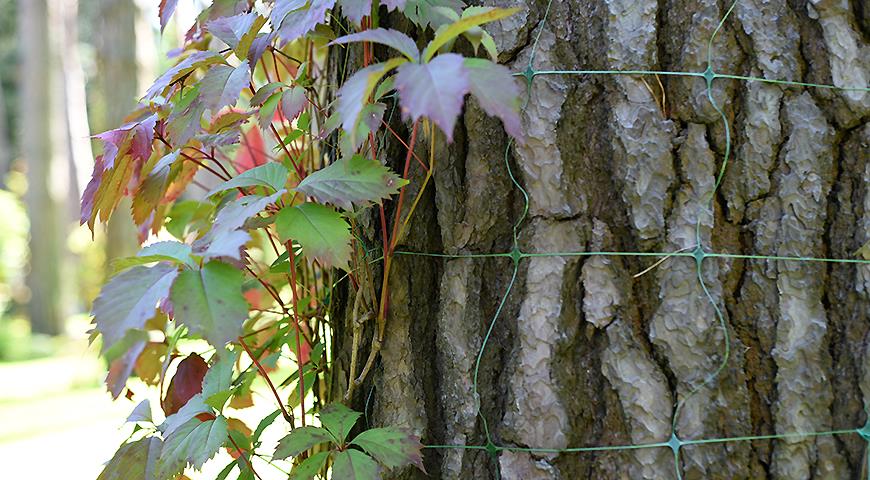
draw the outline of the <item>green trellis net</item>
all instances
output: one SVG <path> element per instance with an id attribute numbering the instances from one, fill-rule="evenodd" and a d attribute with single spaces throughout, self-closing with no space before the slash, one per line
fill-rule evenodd
<path id="1" fill-rule="evenodd" d="M 529 196 L 514 175 L 509 160 L 513 144 L 511 139 L 504 153 L 505 168 L 514 186 L 521 194 L 524 202 L 522 212 L 514 222 L 512 248 L 506 252 L 467 254 L 455 254 L 397 251 L 396 254 L 435 257 L 450 259 L 506 257 L 510 259 L 513 267 L 510 279 L 486 331 L 473 369 L 473 390 L 476 406 L 486 440 L 483 445 L 426 445 L 431 449 L 453 449 L 482 450 L 491 455 L 496 465 L 499 452 L 526 452 L 536 454 L 557 454 L 664 448 L 672 450 L 675 467 L 675 478 L 682 480 L 680 454 L 684 446 L 781 439 L 788 439 L 840 435 L 858 435 L 867 442 L 868 476 L 870 480 L 870 414 L 866 424 L 856 428 L 815 432 L 793 432 L 765 435 L 695 439 L 682 439 L 678 437 L 676 427 L 683 405 L 702 388 L 715 382 L 729 361 L 731 350 L 731 343 L 725 317 L 703 278 L 705 260 L 715 258 L 793 262 L 815 262 L 870 265 L 869 260 L 766 255 L 748 255 L 709 251 L 702 242 L 700 217 L 696 222 L 694 246 L 676 251 L 656 252 L 588 251 L 527 253 L 520 249 L 518 238 L 519 229 L 527 217 L 529 206 Z M 498 320 L 516 281 L 521 261 L 534 257 L 573 257 L 607 256 L 668 258 L 673 257 L 690 257 L 694 259 L 696 276 L 704 295 L 711 305 L 724 336 L 722 359 L 717 368 L 704 378 L 703 382 L 691 390 L 676 404 L 672 421 L 670 439 L 653 443 L 579 447 L 559 449 L 515 447 L 495 444 L 486 417 L 480 413 L 478 389 L 481 362 Z M 800 87 L 869 92 L 869 87 L 844 87 L 719 73 L 714 70 L 712 58 L 714 40 L 737 4 L 737 0 L 733 2 L 713 32 L 707 44 L 707 68 L 700 72 L 685 72 L 642 70 L 535 70 L 535 53 L 552 4 L 549 0 L 533 44 L 527 69 L 513 74 L 525 80 L 526 96 L 522 109 L 527 107 L 533 82 L 538 76 L 553 75 L 611 75 L 644 76 L 651 75 L 697 77 L 705 82 L 707 99 L 724 124 L 725 144 L 724 157 L 712 190 L 704 201 L 707 215 L 712 212 L 715 195 L 721 184 L 731 158 L 731 128 L 722 107 L 714 100 L 712 91 L 713 81 L 725 79 Z"/>

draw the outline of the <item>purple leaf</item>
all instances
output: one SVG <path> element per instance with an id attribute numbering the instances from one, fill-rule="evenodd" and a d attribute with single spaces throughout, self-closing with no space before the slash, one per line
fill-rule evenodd
<path id="1" fill-rule="evenodd" d="M 407 63 L 399 66 L 395 84 L 400 96 L 403 117 L 416 121 L 422 116 L 430 118 L 446 134 L 448 141 L 452 140 L 452 133 L 457 118 L 461 111 L 464 97 L 470 90 L 469 74 L 463 63 L 463 57 L 457 54 L 450 53 L 437 56 L 426 64 Z"/>
<path id="2" fill-rule="evenodd" d="M 242 58 L 246 57 L 253 42 L 262 26 L 265 24 L 265 19 L 254 12 L 234 16 L 217 18 L 207 23 L 206 28 L 212 35 L 220 39 L 235 51 L 237 57 Z"/>
<path id="3" fill-rule="evenodd" d="M 404 60 L 400 59 L 393 59 L 387 62 L 375 64 L 358 71 L 345 82 L 338 92 L 337 111 L 342 121 L 342 126 L 346 132 L 355 133 L 357 124 L 359 120 L 365 103 L 378 82 L 385 73 Z"/>
<path id="4" fill-rule="evenodd" d="M 93 136 L 103 142 L 104 151 L 103 158 L 105 170 L 113 168 L 115 160 L 129 153 L 135 160 L 142 162 L 147 161 L 151 154 L 153 137 L 158 115 L 152 114 L 142 120 L 125 124 L 116 129 L 107 131 Z"/>
<path id="5" fill-rule="evenodd" d="M 226 106 L 235 105 L 243 89 L 250 84 L 250 68 L 246 59 L 239 66 L 234 68 L 226 65 L 217 65 L 211 68 L 200 81 L 200 94 L 199 99 L 206 108 L 212 111 L 218 110 Z"/>
<path id="6" fill-rule="evenodd" d="M 340 37 L 329 44 L 343 44 L 366 41 L 383 44 L 395 49 L 413 61 L 419 61 L 420 53 L 414 41 L 402 32 L 389 29 L 377 28 Z"/>
<path id="7" fill-rule="evenodd" d="M 521 90 L 508 68 L 485 59 L 469 58 L 464 61 L 469 74 L 471 93 L 475 96 L 484 111 L 501 119 L 506 132 L 522 143 L 522 134 L 519 113 L 519 97 Z"/>
<path id="8" fill-rule="evenodd" d="M 147 320 L 154 316 L 157 304 L 169 295 L 169 291 L 178 274 L 177 266 L 166 263 L 160 263 L 152 267 L 137 266 L 116 275 L 103 287 L 99 295 L 94 301 L 93 312 L 96 328 L 103 336 L 103 352 L 122 339 L 128 330 L 135 329 L 143 329 Z"/>
<path id="9" fill-rule="evenodd" d="M 197 51 L 192 54 L 168 70 L 156 80 L 154 84 L 147 90 L 143 100 L 153 100 L 157 95 L 162 95 L 167 88 L 182 77 L 188 74 L 197 68 L 224 61 L 224 57 L 216 52 L 208 51 Z"/>
<path id="10" fill-rule="evenodd" d="M 110 363 L 109 370 L 105 381 L 108 389 L 114 399 L 118 398 L 126 385 L 126 383 L 134 368 L 136 361 L 145 348 L 147 343 L 145 340 L 138 340 L 120 357 L 114 360 Z M 139 332 L 141 333 L 147 337 L 146 332 Z"/>
<path id="11" fill-rule="evenodd" d="M 228 257 L 237 260 L 242 260 L 240 252 L 242 248 L 251 238 L 249 234 L 243 230 L 236 230 L 234 231 L 225 231 L 215 236 L 212 242 L 203 250 L 194 250 L 194 254 L 202 256 L 205 260 L 221 257 Z"/>
<path id="12" fill-rule="evenodd" d="M 266 50 L 271 44 L 275 37 L 274 32 L 261 34 L 256 36 L 248 50 L 247 57 L 249 64 L 254 65 L 258 62 Z"/>
<path id="13" fill-rule="evenodd" d="M 271 19 L 273 29 L 285 43 L 298 39 L 315 28 L 319 24 L 324 23 L 326 19 L 326 11 L 334 6 L 336 0 L 312 0 L 307 8 L 301 8 L 306 2 L 302 0 L 278 0 L 272 12 Z"/>
<path id="14" fill-rule="evenodd" d="M 371 0 L 339 0 L 339 4 L 342 10 L 343 15 L 353 22 L 356 25 L 360 25 L 363 17 L 371 14 Z"/>
<path id="15" fill-rule="evenodd" d="M 99 155 L 95 159 L 93 174 L 91 179 L 83 192 L 81 202 L 81 207 L 80 224 L 82 225 L 90 220 L 93 216 L 95 200 L 95 196 L 100 186 L 104 170 L 103 156 Z"/>
<path id="16" fill-rule="evenodd" d="M 307 104 L 307 99 L 305 94 L 305 90 L 301 87 L 296 86 L 284 92 L 281 98 L 281 105 L 283 114 L 286 119 L 291 121 L 297 117 L 304 109 Z"/>
<path id="17" fill-rule="evenodd" d="M 161 0 L 159 7 L 159 12 L 161 31 L 162 32 L 169 20 L 173 14 L 176 8 L 177 0 Z"/>

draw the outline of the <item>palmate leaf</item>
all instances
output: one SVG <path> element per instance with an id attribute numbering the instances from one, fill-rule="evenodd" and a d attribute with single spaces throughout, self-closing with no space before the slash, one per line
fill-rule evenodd
<path id="1" fill-rule="evenodd" d="M 380 469 L 377 463 L 369 456 L 358 450 L 350 449 L 335 453 L 333 467 L 333 477 L 349 480 L 376 480 L 380 478 Z"/>
<path id="2" fill-rule="evenodd" d="M 169 295 L 170 288 L 178 275 L 177 267 L 166 263 L 160 263 L 152 267 L 137 266 L 112 277 L 94 301 L 93 312 L 96 329 L 103 335 L 103 345 L 102 349 L 104 353 L 113 345 L 122 339 L 129 329 L 143 329 L 147 320 L 154 316 L 157 305 Z"/>
<path id="3" fill-rule="evenodd" d="M 199 470 L 207 461 L 215 455 L 228 437 L 227 422 L 226 417 L 218 416 L 212 420 L 201 421 L 197 418 L 190 419 L 166 437 L 157 466 L 157 470 L 160 478 L 169 478 L 178 473 L 188 464 Z"/>
<path id="4" fill-rule="evenodd" d="M 351 443 L 359 446 L 380 463 L 389 468 L 394 468 L 406 465 L 414 465 L 425 473 L 421 452 L 423 447 L 418 437 L 394 428 L 376 428 L 364 431 L 355 437 Z"/>
<path id="5" fill-rule="evenodd" d="M 299 183 L 295 190 L 313 197 L 321 203 L 330 203 L 347 210 L 353 210 L 353 205 L 364 206 L 386 199 L 391 195 L 398 193 L 400 187 L 407 184 L 407 180 L 403 179 L 378 162 L 359 155 L 355 155 L 348 159 L 342 159 L 308 176 Z"/>
<path id="6" fill-rule="evenodd" d="M 325 407 L 319 414 L 319 418 L 323 426 L 341 443 L 345 441 L 348 435 L 362 414 L 350 409 L 342 404 L 338 403 L 334 403 Z"/>
<path id="7" fill-rule="evenodd" d="M 407 57 L 411 61 L 419 61 L 420 53 L 413 39 L 403 33 L 396 30 L 380 28 L 376 28 L 344 36 L 337 39 L 330 43 L 330 45 L 339 44 L 344 44 L 358 42 L 368 42 L 379 43 L 390 47 L 398 51 Z"/>
<path id="8" fill-rule="evenodd" d="M 289 175 L 289 171 L 281 163 L 271 162 L 270 163 L 252 168 L 221 184 L 209 191 L 207 195 L 210 196 L 222 191 L 239 187 L 262 186 L 270 188 L 274 193 L 283 189 Z"/>
<path id="9" fill-rule="evenodd" d="M 395 79 L 395 84 L 398 91 L 403 116 L 414 121 L 423 116 L 430 118 L 447 136 L 448 140 L 452 140 L 452 133 L 457 118 L 461 111 L 464 97 L 470 90 L 469 76 L 461 55 L 449 53 L 440 55 L 427 63 L 406 63 L 399 66 Z"/>
<path id="10" fill-rule="evenodd" d="M 351 253 L 349 224 L 337 212 L 325 206 L 312 203 L 305 203 L 297 206 L 283 208 L 278 214 L 276 221 L 276 228 L 281 241 L 285 242 L 292 239 L 298 242 L 307 256 L 316 259 L 325 267 L 333 267 L 347 269 Z"/>
<path id="11" fill-rule="evenodd" d="M 250 67 L 248 61 L 244 60 L 237 68 L 225 65 L 216 65 L 209 70 L 199 82 L 200 90 L 199 101 L 207 110 L 216 111 L 227 106 L 235 105 L 243 89 L 250 84 Z"/>
<path id="12" fill-rule="evenodd" d="M 501 119 L 506 132 L 519 141 L 523 140 L 519 114 L 519 102 L 520 88 L 516 80 L 511 74 L 508 68 L 484 59 L 465 58 L 465 66 L 469 73 L 470 89 L 484 111 Z"/>
<path id="13" fill-rule="evenodd" d="M 210 261 L 203 266 L 201 270 L 186 270 L 179 275 L 172 288 L 170 297 L 173 303 L 176 321 L 187 326 L 192 332 L 201 334 L 209 343 L 218 348 L 222 347 L 239 336 L 242 330 L 242 323 L 247 319 L 248 305 L 241 293 L 243 278 L 241 271 L 229 265 L 216 261 Z"/>
<path id="14" fill-rule="evenodd" d="M 121 445 L 113 457 L 106 465 L 96 480 L 125 480 L 134 478 L 144 480 L 163 480 L 155 474 L 157 462 L 164 443 L 158 436 L 151 436 Z"/>
<path id="15" fill-rule="evenodd" d="M 291 457 L 295 457 L 300 454 L 319 444 L 329 442 L 335 442 L 335 438 L 324 428 L 309 426 L 296 428 L 280 440 L 273 456 L 273 459 L 285 459 Z"/>

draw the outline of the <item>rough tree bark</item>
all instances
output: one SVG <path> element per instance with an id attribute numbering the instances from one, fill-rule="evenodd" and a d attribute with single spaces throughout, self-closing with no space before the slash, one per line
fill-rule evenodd
<path id="1" fill-rule="evenodd" d="M 636 279 L 656 258 L 599 256 L 524 258 L 483 356 L 477 399 L 472 388 L 475 358 L 513 273 L 511 258 L 445 259 L 398 255 L 390 279 L 391 302 L 385 344 L 376 370 L 354 399 L 373 424 L 403 424 L 420 433 L 427 444 L 485 445 L 486 441 L 477 402 L 498 446 L 558 448 L 667 442 L 673 421 L 683 440 L 859 428 L 870 402 L 870 371 L 867 360 L 870 266 L 807 262 L 705 258 L 702 276 L 726 319 L 732 350 L 724 370 L 708 385 L 703 384 L 724 359 L 724 334 L 698 280 L 693 257 L 673 258 Z M 593 251 L 664 252 L 694 247 L 697 220 L 706 252 L 849 258 L 870 236 L 870 163 L 868 159 L 870 94 L 717 79 L 712 96 L 723 107 L 732 131 L 732 157 L 710 213 L 705 207 L 726 149 L 724 123 L 708 101 L 703 78 L 661 77 L 662 91 L 655 77 L 588 75 L 536 76 L 523 119 L 527 142 L 512 149 L 507 161 L 530 196 L 529 214 L 518 230 L 523 252 Z M 522 12 L 491 27 L 506 64 L 518 72 L 527 67 L 536 35 L 540 34 L 534 69 L 645 69 L 704 72 L 709 38 L 731 3 L 709 0 L 555 0 L 544 23 L 545 2 L 521 2 Z M 713 67 L 717 72 L 845 86 L 868 86 L 870 18 L 862 1 L 740 0 L 713 44 Z M 469 253 L 506 252 L 512 248 L 512 224 L 522 213 L 523 199 L 508 177 L 503 155 L 507 140 L 498 123 L 469 101 L 451 146 L 436 137 L 437 170 L 399 249 L 423 252 Z M 857 433 L 684 446 L 680 467 L 684 479 L 861 479 L 867 444 Z M 675 479 L 673 452 L 664 448 L 587 453 L 536 454 L 501 451 L 493 458 L 486 450 L 426 449 L 427 478 L 588 479 Z M 336 391 L 345 388 L 350 351 L 350 286 L 342 283 L 335 298 Z M 395 145 L 383 155 L 397 167 L 402 151 Z M 676 416 L 673 405 L 698 387 Z M 414 168 L 412 185 L 420 185 L 422 173 Z M 430 139 L 424 138 L 417 150 L 424 156 Z"/>

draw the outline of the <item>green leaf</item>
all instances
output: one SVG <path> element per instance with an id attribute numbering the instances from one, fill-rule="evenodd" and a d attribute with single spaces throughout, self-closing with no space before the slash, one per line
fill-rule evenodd
<path id="1" fill-rule="evenodd" d="M 221 351 L 218 359 L 208 370 L 203 379 L 202 388 L 202 396 L 206 404 L 220 411 L 226 402 L 232 394 L 231 385 L 232 381 L 233 368 L 239 354 L 226 350 Z"/>
<path id="2" fill-rule="evenodd" d="M 211 196 L 219 192 L 239 187 L 260 186 L 271 188 L 274 193 L 282 189 L 289 175 L 288 170 L 281 163 L 271 162 L 260 166 L 247 170 L 233 178 L 219 185 L 208 192 L 207 196 Z"/>
<path id="3" fill-rule="evenodd" d="M 412 464 L 425 472 L 422 461 L 421 451 L 423 447 L 418 437 L 394 428 L 388 428 L 371 429 L 360 433 L 351 443 L 359 446 L 379 462 L 389 468 L 394 468 L 406 465 Z"/>
<path id="4" fill-rule="evenodd" d="M 346 210 L 353 210 L 353 204 L 362 207 L 388 198 L 392 195 L 398 193 L 400 187 L 409 183 L 378 162 L 359 155 L 355 155 L 349 159 L 342 159 L 308 176 L 299 183 L 295 190 L 310 196 L 323 203 L 331 203 Z"/>
<path id="5" fill-rule="evenodd" d="M 168 435 L 163 446 L 158 464 L 158 471 L 160 478 L 168 478 L 180 472 L 188 464 L 199 470 L 207 461 L 215 455 L 228 437 L 226 417 L 219 416 L 212 420 L 202 421 L 196 418 L 191 419 Z"/>
<path id="6" fill-rule="evenodd" d="M 94 300 L 93 311 L 96 328 L 103 336 L 102 352 L 106 352 L 113 344 L 121 340 L 129 329 L 143 329 L 147 320 L 154 316 L 157 305 L 169 295 L 170 288 L 178 275 L 177 267 L 164 263 L 150 267 L 136 266 L 115 276 L 102 288 L 98 297 Z"/>
<path id="7" fill-rule="evenodd" d="M 256 444 L 265 429 L 275 421 L 275 420 L 282 412 L 279 408 L 267 416 L 260 421 L 253 434 L 251 438 L 252 443 Z"/>
<path id="8" fill-rule="evenodd" d="M 351 252 L 350 241 L 351 237 L 348 224 L 341 215 L 332 209 L 322 205 L 311 203 L 306 203 L 293 207 L 286 207 L 279 212 L 276 219 L 276 228 L 281 241 L 285 242 L 291 238 L 299 243 L 307 256 L 318 260 L 323 266 L 342 268 L 347 270 Z"/>
<path id="9" fill-rule="evenodd" d="M 295 457 L 300 454 L 319 444 L 327 442 L 334 442 L 335 438 L 326 430 L 320 427 L 306 426 L 293 429 L 289 434 L 280 440 L 272 459 L 285 459 L 291 457 Z"/>
<path id="10" fill-rule="evenodd" d="M 151 412 L 150 401 L 146 399 L 140 402 L 133 410 L 125 422 L 142 422 L 153 423 L 152 414 Z"/>
<path id="11" fill-rule="evenodd" d="M 858 256 L 859 255 L 865 259 L 866 260 L 870 260 L 870 241 L 866 243 L 855 252 L 854 255 Z"/>
<path id="12" fill-rule="evenodd" d="M 308 480 L 314 478 L 321 470 L 325 464 L 329 456 L 330 452 L 320 452 L 313 455 L 297 466 L 291 471 L 288 480 Z"/>
<path id="13" fill-rule="evenodd" d="M 491 10 L 459 20 L 438 33 L 424 50 L 422 56 L 422 61 L 427 62 L 433 57 L 440 47 L 467 31 L 482 24 L 502 19 L 514 14 L 520 9 L 516 8 L 510 8 L 506 9 L 496 8 Z"/>
<path id="14" fill-rule="evenodd" d="M 248 305 L 241 293 L 243 278 L 241 271 L 229 265 L 216 261 L 210 261 L 200 270 L 187 270 L 181 273 L 173 286 L 171 295 L 176 321 L 189 327 L 192 332 L 200 334 L 214 346 L 219 348 L 236 339 L 242 332 L 242 323 L 247 319 Z"/>
<path id="15" fill-rule="evenodd" d="M 363 414 L 352 410 L 340 403 L 333 403 L 324 408 L 319 415 L 320 420 L 322 425 L 333 434 L 340 443 L 344 443 L 351 430 L 359 418 Z"/>
<path id="16" fill-rule="evenodd" d="M 273 121 L 275 112 L 281 100 L 282 96 L 282 92 L 276 92 L 267 98 L 263 103 L 258 112 L 259 118 L 259 127 L 266 131 Z"/>
<path id="17" fill-rule="evenodd" d="M 255 107 L 260 107 L 277 89 L 287 86 L 281 82 L 273 82 L 265 85 L 260 88 L 256 92 L 251 98 L 249 102 L 250 106 Z"/>
<path id="18" fill-rule="evenodd" d="M 333 477 L 348 480 L 375 480 L 380 479 L 379 465 L 372 458 L 360 451 L 351 449 L 336 453 L 334 458 L 333 469 Z"/>
<path id="19" fill-rule="evenodd" d="M 125 480 L 134 478 L 144 480 L 162 480 L 155 475 L 155 468 L 163 443 L 158 436 L 144 437 L 133 442 L 123 444 L 116 452 L 112 459 L 107 463 L 97 480 Z"/>

